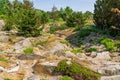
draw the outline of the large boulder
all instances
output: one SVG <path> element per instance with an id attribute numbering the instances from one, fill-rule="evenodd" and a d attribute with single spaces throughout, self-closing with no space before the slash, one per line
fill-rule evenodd
<path id="1" fill-rule="evenodd" d="M 104 60 L 110 60 L 111 59 L 110 55 L 108 51 L 104 51 L 102 52 L 98 52 L 96 57 L 95 58 L 95 59 Z"/>
<path id="2" fill-rule="evenodd" d="M 49 74 L 53 74 L 54 68 L 57 66 L 58 62 L 56 61 L 47 61 L 45 62 L 37 62 L 33 67 L 34 72 L 36 73 L 43 74 L 41 73 Z"/>
<path id="3" fill-rule="evenodd" d="M 116 75 L 120 75 L 120 64 L 106 64 L 106 66 L 101 67 L 98 69 L 98 73 L 99 73 L 105 76 L 109 76 Z"/>
<path id="4" fill-rule="evenodd" d="M 66 45 L 59 42 L 52 42 L 50 45 L 49 49 L 50 51 L 49 52 L 55 55 L 60 56 L 65 56 L 64 50 L 68 49 L 68 47 Z"/>
<path id="5" fill-rule="evenodd" d="M 0 42 L 8 42 L 9 40 L 9 36 L 3 35 L 1 35 L 0 38 Z"/>
<path id="6" fill-rule="evenodd" d="M 32 44 L 29 38 L 26 38 L 26 39 L 19 42 L 15 43 L 14 48 L 16 53 L 20 53 L 24 51 L 23 50 L 27 47 L 33 46 L 32 45 Z"/>

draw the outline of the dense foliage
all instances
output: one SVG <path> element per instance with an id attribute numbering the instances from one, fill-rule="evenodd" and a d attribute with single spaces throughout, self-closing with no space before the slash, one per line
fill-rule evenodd
<path id="1" fill-rule="evenodd" d="M 114 0 L 116 1 L 110 0 L 96 0 L 96 2 L 94 6 L 95 6 L 94 14 L 94 18 L 96 26 L 104 30 L 106 29 L 110 29 L 108 31 L 110 30 L 112 33 L 112 34 L 116 35 L 118 32 L 120 35 L 119 31 L 120 33 L 120 0 Z"/>
<path id="2" fill-rule="evenodd" d="M 83 67 L 78 64 L 74 61 L 70 61 L 72 62 L 66 60 L 62 60 L 61 63 L 60 61 L 58 65 L 55 69 L 55 71 L 60 72 L 64 75 L 67 75 L 72 77 L 76 80 L 78 79 L 83 80 L 98 80 L 100 77 L 100 75 L 94 72 L 89 69 Z"/>
<path id="3" fill-rule="evenodd" d="M 39 22 L 40 21 L 37 13 L 33 6 L 33 4 L 28 0 L 24 0 L 23 3 L 18 1 L 19 0 L 16 0 L 12 2 L 8 2 L 6 8 L 6 18 L 5 20 L 6 24 L 4 28 L 4 30 L 18 29 L 16 30 L 18 30 L 18 34 L 21 35 L 28 37 L 31 36 L 36 36 L 40 35 L 40 31 L 41 29 L 39 28 L 40 24 L 38 24 Z"/>
<path id="4" fill-rule="evenodd" d="M 83 25 L 85 24 L 85 20 L 86 20 L 82 12 L 73 12 L 70 16 L 69 18 L 68 16 L 66 23 L 69 27 L 73 27 Z"/>

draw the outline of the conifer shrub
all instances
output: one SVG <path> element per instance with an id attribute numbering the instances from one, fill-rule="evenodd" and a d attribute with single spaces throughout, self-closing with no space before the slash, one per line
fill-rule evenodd
<path id="1" fill-rule="evenodd" d="M 58 65 L 55 69 L 56 72 L 60 72 L 61 74 L 70 76 L 74 78 L 75 80 L 76 78 L 76 77 L 82 80 L 99 80 L 100 76 L 101 78 L 100 74 L 94 72 L 89 69 L 79 65 L 79 64 L 74 61 L 71 61 L 63 60 L 61 61 L 60 61 Z"/>

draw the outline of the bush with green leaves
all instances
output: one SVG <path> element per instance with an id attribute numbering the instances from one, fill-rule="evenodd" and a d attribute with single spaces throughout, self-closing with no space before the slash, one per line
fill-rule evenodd
<path id="1" fill-rule="evenodd" d="M 33 52 L 33 47 L 28 47 L 23 50 L 25 54 L 32 54 Z"/>
<path id="2" fill-rule="evenodd" d="M 36 11 L 33 6 L 32 2 L 31 2 L 28 0 L 23 0 L 23 2 L 19 2 L 18 0 L 14 0 L 13 2 L 8 2 L 6 8 L 6 18 L 5 20 L 6 24 L 4 28 L 4 30 L 9 30 L 14 29 L 18 30 L 18 34 L 24 36 L 28 37 L 32 36 L 35 37 L 33 36 L 38 36 L 40 35 L 41 27 L 40 29 L 40 24 L 38 24 L 40 20 L 38 15 Z"/>
<path id="3" fill-rule="evenodd" d="M 66 76 L 62 76 L 64 77 L 60 78 L 60 80 L 73 80 L 75 79 L 71 79 L 73 78 Z"/>
<path id="4" fill-rule="evenodd" d="M 107 38 L 101 38 L 99 41 L 100 43 L 105 45 L 107 50 L 112 51 L 116 50 L 115 49 L 115 44 L 111 39 Z"/>
<path id="5" fill-rule="evenodd" d="M 100 76 L 101 78 L 100 74 L 94 72 L 89 69 L 79 65 L 79 64 L 74 61 L 71 61 L 64 60 L 60 61 L 58 65 L 55 69 L 56 72 L 60 72 L 61 74 L 70 76 L 74 78 L 77 77 L 80 79 L 85 80 L 99 80 Z"/>
<path id="6" fill-rule="evenodd" d="M 82 28 L 77 35 L 78 35 L 79 38 L 83 38 L 89 35 L 91 31 L 90 30 L 86 28 Z"/>
<path id="7" fill-rule="evenodd" d="M 70 27 L 72 27 L 81 26 L 85 24 L 85 20 L 86 20 L 82 12 L 74 12 L 69 16 L 71 17 L 67 18 L 66 25 Z"/>
<path id="8" fill-rule="evenodd" d="M 116 41 L 115 45 L 118 49 L 119 50 L 116 50 L 120 52 L 120 40 Z"/>
<path id="9" fill-rule="evenodd" d="M 70 52 L 76 53 L 74 54 L 78 53 L 82 53 L 82 51 L 83 53 L 82 48 L 77 48 L 75 49 L 74 49 Z"/>
<path id="10" fill-rule="evenodd" d="M 118 35 L 119 34 L 120 36 L 120 23 L 119 25 L 120 21 L 120 17 L 119 19 L 120 15 L 120 12 L 119 14 L 120 8 L 120 0 L 114 0 L 116 1 L 110 0 L 96 0 L 96 2 L 94 6 L 95 7 L 94 14 L 94 20 L 97 27 L 103 29 L 103 30 L 107 29 L 110 33 L 111 34 L 114 36 L 114 35 Z"/>
<path id="11" fill-rule="evenodd" d="M 95 48 L 89 48 L 85 51 L 90 52 L 94 52 L 98 50 Z"/>

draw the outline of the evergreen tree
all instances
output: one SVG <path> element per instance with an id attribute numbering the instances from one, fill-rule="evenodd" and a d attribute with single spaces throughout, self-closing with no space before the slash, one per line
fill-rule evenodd
<path id="1" fill-rule="evenodd" d="M 70 15 L 69 19 L 68 17 L 66 22 L 67 26 L 71 27 L 80 26 L 85 24 L 85 20 L 86 20 L 82 12 L 73 12 L 72 15 Z"/>
<path id="2" fill-rule="evenodd" d="M 36 36 L 40 35 L 40 30 L 42 30 L 38 27 L 41 25 L 37 25 L 37 22 L 39 22 L 39 17 L 36 12 L 36 11 L 33 6 L 33 2 L 32 4 L 29 0 L 24 0 L 23 3 L 21 11 L 22 15 L 21 13 L 21 21 L 19 22 L 18 33 L 21 35 L 28 36 L 26 37 L 33 36 L 33 37 Z"/>
<path id="3" fill-rule="evenodd" d="M 53 6 L 51 14 L 53 21 L 54 22 L 57 20 L 58 16 L 58 11 L 56 6 Z"/>
<path id="4" fill-rule="evenodd" d="M 0 0 L 0 15 L 5 15 L 6 13 L 5 7 L 9 1 L 10 0 Z"/>
<path id="5" fill-rule="evenodd" d="M 28 37 L 31 36 L 36 36 L 40 35 L 40 32 L 41 28 L 39 28 L 40 24 L 38 24 L 40 21 L 40 19 L 36 11 L 33 6 L 33 2 L 32 4 L 29 0 L 23 0 L 23 3 L 18 1 L 19 0 L 14 0 L 13 2 L 9 2 L 7 6 L 6 7 L 7 15 L 6 22 L 6 26 L 5 24 L 4 30 L 7 30 L 16 29 L 14 28 L 18 29 L 18 34 L 21 35 Z"/>
<path id="6" fill-rule="evenodd" d="M 120 21 L 119 23 L 120 19 L 120 16 L 116 14 L 117 13 L 111 10 L 114 8 L 115 8 L 119 10 L 120 10 L 120 0 L 114 0 L 116 1 L 110 0 L 96 0 L 96 2 L 94 6 L 95 7 L 94 14 L 94 18 L 96 26 L 97 26 L 102 29 L 107 29 L 112 27 L 113 26 L 120 28 L 120 23 L 119 25 Z"/>

